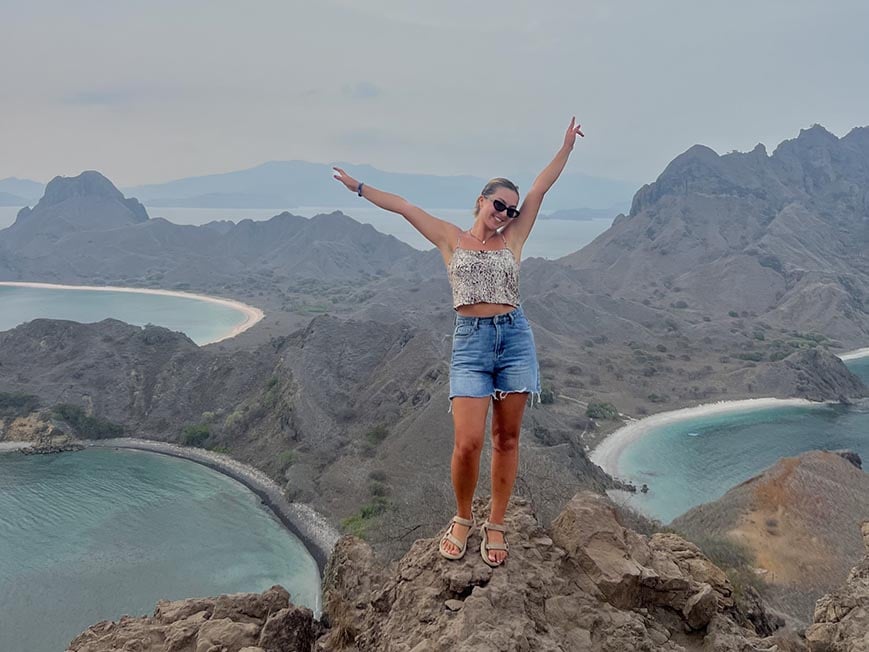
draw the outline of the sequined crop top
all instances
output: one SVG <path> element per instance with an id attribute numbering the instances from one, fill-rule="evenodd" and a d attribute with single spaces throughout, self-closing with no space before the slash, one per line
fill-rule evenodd
<path id="1" fill-rule="evenodd" d="M 501 249 L 480 251 L 462 248 L 457 244 L 448 268 L 449 281 L 452 289 L 454 309 L 464 305 L 480 303 L 492 303 L 519 306 L 519 266 L 511 250 L 507 247 L 505 238 L 505 247 Z"/>

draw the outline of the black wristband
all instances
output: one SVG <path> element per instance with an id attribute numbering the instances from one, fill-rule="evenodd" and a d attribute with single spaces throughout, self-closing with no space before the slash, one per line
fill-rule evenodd
<path id="1" fill-rule="evenodd" d="M 359 197 L 362 197 L 363 193 L 363 188 L 364 184 L 361 182 L 360 182 L 357 189 L 357 193 Z"/>

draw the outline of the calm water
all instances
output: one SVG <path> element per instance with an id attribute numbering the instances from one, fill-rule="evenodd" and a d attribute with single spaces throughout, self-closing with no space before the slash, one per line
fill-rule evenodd
<path id="1" fill-rule="evenodd" d="M 0 651 L 56 652 L 87 627 L 101 620 L 152 613 L 157 600 L 264 590 L 277 583 L 287 587 L 296 603 L 319 609 L 319 578 L 316 565 L 301 543 L 259 504 L 259 499 L 242 485 L 201 465 L 157 454 L 132 451 L 88 450 L 76 453 L 47 456 L 26 456 L 16 453 L 0 454 Z"/>
<path id="2" fill-rule="evenodd" d="M 580 249 L 606 230 L 611 224 L 613 218 L 584 221 L 556 220 L 538 220 L 523 252 L 523 257 L 559 258 Z M 368 204 L 361 204 L 357 207 L 337 209 L 333 207 L 297 207 L 288 209 L 291 213 L 306 217 L 339 210 L 360 222 L 370 224 L 380 232 L 391 235 L 420 250 L 431 249 L 431 244 L 427 241 L 400 216 L 380 210 Z M 201 225 L 214 220 L 228 220 L 237 222 L 243 219 L 266 220 L 282 211 L 274 209 L 215 209 L 193 208 L 147 208 L 151 217 L 162 217 L 177 224 Z M 436 216 L 468 229 L 473 222 L 471 211 L 462 209 L 435 209 L 426 209 Z M 0 230 L 14 223 L 18 208 L 0 207 Z"/>
<path id="3" fill-rule="evenodd" d="M 775 408 L 687 420 L 657 428 L 627 448 L 619 459 L 620 475 L 638 484 L 647 483 L 650 493 L 628 497 L 628 503 L 666 523 L 696 505 L 717 499 L 729 489 L 775 463 L 778 459 L 816 449 L 852 449 L 862 456 L 865 469 L 869 464 L 869 404 L 848 407 L 836 406 Z M 848 361 L 849 368 L 869 383 L 869 358 Z"/>
<path id="4" fill-rule="evenodd" d="M 245 320 L 245 315 L 241 311 L 222 305 L 189 298 L 121 292 L 32 288 L 0 286 L 0 331 L 7 330 L 27 321 L 41 317 L 71 320 L 84 323 L 99 321 L 109 317 L 140 326 L 150 323 L 183 332 L 199 344 L 219 339 Z"/>

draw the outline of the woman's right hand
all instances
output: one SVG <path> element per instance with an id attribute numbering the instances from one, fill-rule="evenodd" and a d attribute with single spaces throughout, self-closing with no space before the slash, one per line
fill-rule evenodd
<path id="1" fill-rule="evenodd" d="M 339 181 L 347 187 L 347 189 L 355 193 L 358 191 L 359 182 L 351 176 L 346 173 L 343 169 L 336 167 L 332 168 L 337 172 L 332 177 Z"/>

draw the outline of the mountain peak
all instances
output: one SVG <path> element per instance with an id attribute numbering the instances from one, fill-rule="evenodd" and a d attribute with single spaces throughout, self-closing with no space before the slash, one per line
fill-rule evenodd
<path id="1" fill-rule="evenodd" d="M 132 214 L 133 222 L 143 222 L 150 219 L 144 207 L 135 198 L 125 198 L 110 180 L 97 171 L 90 170 L 73 177 L 67 177 L 57 176 L 47 184 L 44 195 L 34 210 L 43 209 L 60 204 L 68 200 L 76 198 L 100 198 L 116 201 L 124 205 Z"/>
<path id="2" fill-rule="evenodd" d="M 809 129 L 801 129 L 797 138 L 800 139 L 815 140 L 833 142 L 838 141 L 838 137 L 831 133 L 818 123 L 814 123 Z"/>
<path id="3" fill-rule="evenodd" d="M 107 178 L 97 171 L 85 171 L 75 177 L 67 177 L 57 176 L 47 184 L 42 200 L 48 205 L 56 204 L 69 198 L 79 196 L 99 196 L 112 199 L 123 200 L 123 195 Z"/>

